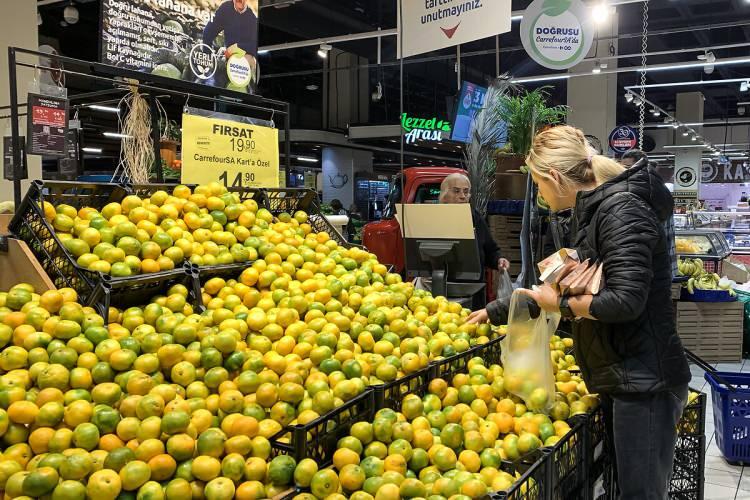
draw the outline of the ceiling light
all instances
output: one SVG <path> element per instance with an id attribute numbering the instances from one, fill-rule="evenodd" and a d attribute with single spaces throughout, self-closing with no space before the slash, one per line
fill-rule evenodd
<path id="1" fill-rule="evenodd" d="M 706 63 L 704 66 L 704 72 L 707 74 L 712 74 L 715 67 L 713 63 L 716 63 L 716 58 L 713 52 L 709 51 L 704 54 L 696 56 L 699 61 L 705 61 Z"/>
<path id="2" fill-rule="evenodd" d="M 601 61 L 596 61 L 593 68 L 592 69 L 592 73 L 596 74 L 600 74 L 602 69 L 606 69 L 607 67 L 607 63 L 603 64 L 599 62 Z"/>
<path id="3" fill-rule="evenodd" d="M 609 6 L 603 1 L 602 1 L 592 7 L 592 13 L 591 11 L 592 18 L 596 24 L 601 24 L 605 22 L 609 16 Z"/>
<path id="4" fill-rule="evenodd" d="M 514 15 L 512 16 L 511 17 L 511 21 L 518 21 L 522 20 L 523 16 L 524 15 Z"/>
<path id="5" fill-rule="evenodd" d="M 268 50 L 260 49 L 257 52 L 258 55 L 264 55 L 269 53 L 269 51 Z"/>
<path id="6" fill-rule="evenodd" d="M 92 153 L 102 153 L 103 150 L 100 148 L 87 147 L 83 147 L 82 150 L 83 152 Z"/>
<path id="7" fill-rule="evenodd" d="M 676 121 L 672 123 L 672 127 L 675 129 L 678 129 L 680 126 L 679 122 L 676 122 Z"/>
<path id="8" fill-rule="evenodd" d="M 328 53 L 332 48 L 332 46 L 328 44 L 322 43 L 324 44 L 321 44 L 317 53 L 319 57 L 324 59 L 328 57 Z"/>
<path id="9" fill-rule="evenodd" d="M 743 116 L 745 115 L 746 111 L 746 110 L 745 106 L 738 106 L 737 113 L 738 111 L 738 115 Z"/>
<path id="10" fill-rule="evenodd" d="M 693 135 L 691 138 L 691 141 L 695 142 L 698 139 L 697 136 Z"/>
<path id="11" fill-rule="evenodd" d="M 122 138 L 132 138 L 132 136 L 125 134 L 114 132 L 102 132 L 105 137 L 124 139 Z"/>
<path id="12" fill-rule="evenodd" d="M 748 81 L 742 81 L 740 85 L 740 91 L 743 92 L 747 92 L 749 89 L 750 85 Z"/>
<path id="13" fill-rule="evenodd" d="M 661 116 L 661 112 L 657 108 L 653 108 L 651 111 L 651 112 L 654 117 L 658 117 Z"/>
<path id="14" fill-rule="evenodd" d="M 689 133 L 687 130 L 684 130 L 682 133 L 683 136 L 686 137 L 690 134 Z"/>
<path id="15" fill-rule="evenodd" d="M 71 1 L 71 4 L 65 7 L 63 14 L 63 19 L 69 24 L 76 24 L 79 19 L 79 11 Z"/>
<path id="16" fill-rule="evenodd" d="M 514 83 L 527 83 L 549 81 L 562 80 L 566 80 L 570 78 L 570 74 L 562 74 L 564 75 L 545 76 L 537 77 L 519 78 L 515 78 L 511 81 Z"/>
<path id="17" fill-rule="evenodd" d="M 627 103 L 631 103 L 633 101 L 634 97 L 632 93 L 628 92 L 625 95 L 625 99 Z"/>
<path id="18" fill-rule="evenodd" d="M 121 112 L 119 107 L 115 107 L 99 105 L 88 105 L 87 107 L 93 110 L 101 111 L 104 112 L 117 113 Z"/>
<path id="19" fill-rule="evenodd" d="M 315 84 L 311 84 L 304 87 L 309 91 L 315 91 L 319 89 L 319 86 Z"/>
<path id="20" fill-rule="evenodd" d="M 307 157 L 298 156 L 297 159 L 299 161 L 314 163 L 317 163 L 319 160 L 317 158 Z"/>

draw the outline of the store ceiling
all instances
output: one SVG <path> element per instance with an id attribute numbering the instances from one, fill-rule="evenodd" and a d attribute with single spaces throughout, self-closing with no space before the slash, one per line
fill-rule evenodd
<path id="1" fill-rule="evenodd" d="M 264 46 L 396 27 L 396 0 L 261 0 L 260 45 Z M 650 52 L 684 50 L 750 43 L 750 3 L 744 0 L 650 0 L 649 5 L 649 31 L 648 48 Z M 260 92 L 266 96 L 292 102 L 293 125 L 302 128 L 321 128 L 323 101 L 323 62 L 316 54 L 317 46 L 272 52 L 260 56 L 262 72 Z M 457 91 L 457 76 L 455 72 L 455 49 L 448 49 L 407 60 L 404 66 L 404 108 L 414 114 L 447 115 L 449 105 Z M 370 100 L 368 124 L 396 123 L 400 112 L 400 77 L 395 37 L 383 37 L 381 48 L 383 65 L 376 67 L 378 46 L 376 39 L 337 43 L 334 48 L 357 54 L 369 65 L 369 95 L 379 82 L 383 87 L 383 97 L 378 102 Z M 76 0 L 80 14 L 80 22 L 71 26 L 60 25 L 65 1 L 39 7 L 44 22 L 40 28 L 40 43 L 53 43 L 65 55 L 85 59 L 97 59 L 99 2 Z M 739 83 L 647 89 L 647 98 L 664 109 L 673 110 L 676 93 L 684 91 L 701 91 L 706 95 L 705 120 L 738 119 L 738 102 L 750 101 L 750 92 L 741 92 Z M 487 39 L 462 46 L 462 78 L 479 83 L 495 73 L 495 40 Z M 501 55 L 501 72 L 509 72 L 515 76 L 543 75 L 550 73 L 529 59 L 521 47 L 515 22 L 513 31 L 500 37 Z M 750 78 L 750 65 L 718 66 L 709 75 L 700 68 L 649 73 L 648 84 L 688 81 Z M 618 54 L 639 54 L 641 49 L 642 3 L 636 2 L 617 6 L 620 29 Z M 637 83 L 637 73 L 625 73 L 618 76 L 617 123 L 637 122 L 637 110 L 625 101 L 623 87 Z M 696 61 L 701 50 L 649 57 L 649 64 Z M 567 82 L 549 82 L 552 104 L 565 103 Z M 747 55 L 749 46 L 713 50 L 718 59 Z M 640 56 L 620 59 L 619 66 L 636 66 L 640 64 Z M 531 0 L 513 0 L 513 10 L 523 10 Z"/>

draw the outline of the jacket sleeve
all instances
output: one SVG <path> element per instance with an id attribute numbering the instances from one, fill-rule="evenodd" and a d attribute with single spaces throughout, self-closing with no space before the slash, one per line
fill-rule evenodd
<path id="1" fill-rule="evenodd" d="M 653 212 L 639 199 L 628 192 L 617 195 L 599 217 L 597 241 L 599 249 L 598 253 L 604 267 L 605 287 L 592 300 L 590 311 L 593 317 L 604 323 L 623 323 L 636 320 L 644 310 L 648 297 L 653 276 L 652 259 L 654 248 L 660 237 L 660 228 Z"/>
<path id="2" fill-rule="evenodd" d="M 208 22 L 204 28 L 202 38 L 204 44 L 211 46 L 214 41 L 223 29 L 226 16 L 226 8 L 222 4 L 214 14 L 213 19 Z"/>
<path id="3" fill-rule="evenodd" d="M 484 261 L 485 267 L 492 269 L 497 269 L 499 260 L 501 256 L 500 249 L 494 240 L 488 226 L 483 217 L 477 215 L 475 224 L 478 235 L 478 240 L 482 242 L 483 248 L 480 249 L 484 256 Z"/>
<path id="4" fill-rule="evenodd" d="M 497 326 L 503 325 L 507 324 L 508 320 L 508 304 L 501 300 L 498 300 L 491 302 L 487 305 L 486 310 L 491 324 Z"/>

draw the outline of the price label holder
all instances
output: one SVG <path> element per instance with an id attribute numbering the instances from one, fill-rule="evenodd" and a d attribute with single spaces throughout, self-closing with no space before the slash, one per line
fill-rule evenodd
<path id="1" fill-rule="evenodd" d="M 185 108 L 182 121 L 182 182 L 186 184 L 206 184 L 210 182 L 219 182 L 228 187 L 271 187 L 275 188 L 279 186 L 279 157 L 278 130 L 273 127 L 273 123 L 230 114 L 207 111 L 194 108 Z"/>

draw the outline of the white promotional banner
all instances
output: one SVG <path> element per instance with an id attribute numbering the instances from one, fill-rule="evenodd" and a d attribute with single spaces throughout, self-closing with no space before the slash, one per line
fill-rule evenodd
<path id="1" fill-rule="evenodd" d="M 520 32 L 522 43 L 529 56 L 541 65 L 548 68 L 562 70 L 575 66 L 586 56 L 592 44 L 595 31 L 590 15 L 590 10 L 579 0 L 534 0 L 524 12 L 520 27 Z"/>
<path id="2" fill-rule="evenodd" d="M 403 58 L 437 50 L 508 32 L 511 28 L 511 0 L 400 0 L 399 18 L 400 36 L 399 48 L 403 50 Z"/>

